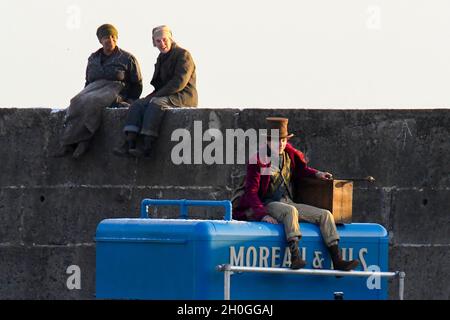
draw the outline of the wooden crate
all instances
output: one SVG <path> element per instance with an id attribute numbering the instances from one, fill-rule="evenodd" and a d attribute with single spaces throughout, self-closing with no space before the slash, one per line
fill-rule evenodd
<path id="1" fill-rule="evenodd" d="M 302 180 L 299 190 L 294 191 L 294 202 L 310 205 L 331 211 L 334 217 L 336 223 L 351 223 L 352 219 L 353 182 L 348 180 L 325 180 L 310 178 L 306 178 Z"/>

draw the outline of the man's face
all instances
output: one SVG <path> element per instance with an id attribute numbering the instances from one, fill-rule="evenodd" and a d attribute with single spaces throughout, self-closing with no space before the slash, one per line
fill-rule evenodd
<path id="1" fill-rule="evenodd" d="M 287 143 L 287 138 L 283 138 L 279 140 L 279 152 L 281 155 L 284 151 Z"/>
<path id="2" fill-rule="evenodd" d="M 287 142 L 287 138 L 280 138 L 278 144 L 279 154 L 282 154 L 284 152 Z M 271 139 L 269 142 L 272 143 Z"/>
<path id="3" fill-rule="evenodd" d="M 157 35 L 154 38 L 154 43 L 160 52 L 164 54 L 170 51 L 172 45 L 172 41 L 170 37 L 165 33 Z"/>
<path id="4" fill-rule="evenodd" d="M 102 44 L 104 52 L 107 53 L 111 53 L 116 48 L 117 44 L 117 37 L 113 36 L 114 35 L 109 35 L 101 38 L 100 43 Z"/>

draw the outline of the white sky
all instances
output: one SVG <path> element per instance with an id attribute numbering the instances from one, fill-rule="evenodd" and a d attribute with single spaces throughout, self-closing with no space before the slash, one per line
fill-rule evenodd
<path id="1" fill-rule="evenodd" d="M 144 79 L 143 97 L 152 91 L 150 82 L 158 50 L 151 45 L 151 29 L 156 25 L 167 24 L 172 28 L 175 40 L 191 52 L 197 67 L 197 80 L 200 107 L 281 108 L 449 108 L 450 101 L 450 0 L 438 0 L 217 0 L 0 0 L 0 57 L 2 71 L 0 95 L 0 107 L 35 107 L 66 108 L 72 97 L 83 88 L 88 55 L 100 47 L 95 34 L 97 27 L 104 23 L 113 23 L 119 31 L 119 46 L 135 55 L 140 63 Z"/>

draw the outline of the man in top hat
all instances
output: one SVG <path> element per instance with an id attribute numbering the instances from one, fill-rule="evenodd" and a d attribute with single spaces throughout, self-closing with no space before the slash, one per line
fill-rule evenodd
<path id="1" fill-rule="evenodd" d="M 190 52 L 178 45 L 173 39 L 172 33 L 168 26 L 163 25 L 157 27 L 152 30 L 152 36 L 153 46 L 157 48 L 160 53 L 157 59 L 153 76 L 151 83 L 155 90 L 145 98 L 137 100 L 129 109 L 128 115 L 125 126 L 123 130 L 126 136 L 126 140 L 121 146 L 114 149 L 114 154 L 119 155 L 130 155 L 136 157 L 148 157 L 156 140 L 159 135 L 159 131 L 165 114 L 166 109 L 180 107 L 196 107 L 198 103 L 198 99 L 196 87 L 196 67 Z M 138 134 L 144 137 L 144 146 L 143 150 L 137 148 L 136 142 Z"/>
<path id="2" fill-rule="evenodd" d="M 293 202 L 293 188 L 297 188 L 302 177 L 312 177 L 325 180 L 332 179 L 332 174 L 308 167 L 303 153 L 287 142 L 293 135 L 288 133 L 288 118 L 271 117 L 267 119 L 269 134 L 273 128 L 279 131 L 278 151 L 271 150 L 272 146 L 270 133 L 268 137 L 268 152 L 278 152 L 279 159 L 277 168 L 259 152 L 248 166 L 243 193 L 238 201 L 237 207 L 234 212 L 234 217 L 239 220 L 262 221 L 274 224 L 283 223 L 288 244 L 291 255 L 291 269 L 302 269 L 307 263 L 300 257 L 298 243 L 301 237 L 299 226 L 299 220 L 320 225 L 321 234 L 331 256 L 335 270 L 350 271 L 358 266 L 358 260 L 346 261 L 342 260 L 338 246 L 339 238 L 333 217 L 330 211 L 299 203 Z M 270 169 L 270 174 L 261 174 L 263 168 Z"/>

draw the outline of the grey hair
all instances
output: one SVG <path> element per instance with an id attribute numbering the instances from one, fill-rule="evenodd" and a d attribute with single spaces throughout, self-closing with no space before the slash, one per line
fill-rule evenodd
<path id="1" fill-rule="evenodd" d="M 153 45 L 156 46 L 154 40 L 155 34 L 158 33 L 166 33 L 168 34 L 170 39 L 173 41 L 173 37 L 171 29 L 166 25 L 161 25 L 152 29 L 152 35 Z"/>

